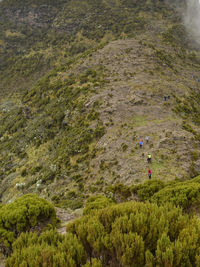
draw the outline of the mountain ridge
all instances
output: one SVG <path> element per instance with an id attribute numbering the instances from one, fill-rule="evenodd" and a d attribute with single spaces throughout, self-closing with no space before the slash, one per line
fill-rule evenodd
<path id="1" fill-rule="evenodd" d="M 3 97 L 0 105 L 1 115 L 1 125 L 0 129 L 2 146 L 1 153 L 1 201 L 6 202 L 22 194 L 36 192 L 47 198 L 60 198 L 67 207 L 76 203 L 74 207 L 81 207 L 85 200 L 84 192 L 89 195 L 95 192 L 101 192 L 109 184 L 122 182 L 129 183 L 139 183 L 146 180 L 148 164 L 146 162 L 147 153 L 151 152 L 153 176 L 162 180 L 187 179 L 199 174 L 198 160 L 199 150 L 198 122 L 195 115 L 198 109 L 198 101 L 194 101 L 194 92 L 198 92 L 199 50 L 193 50 L 177 11 L 172 6 L 160 1 L 136 4 L 128 1 L 119 1 L 97 2 L 85 1 L 81 4 L 88 13 L 81 11 L 73 1 L 61 2 L 54 9 L 62 13 L 56 23 L 61 26 L 63 37 L 55 42 L 44 42 L 42 50 L 33 43 L 33 47 L 18 55 L 17 63 L 23 79 L 34 84 L 25 89 L 16 87 L 14 93 L 7 88 L 10 97 Z M 83 20 L 77 20 L 82 30 L 72 33 L 71 39 L 66 42 L 61 21 L 70 25 L 81 14 Z M 45 55 L 47 50 L 46 60 L 52 63 L 48 66 L 43 62 L 46 69 L 37 72 L 43 77 L 39 80 L 36 72 L 38 63 L 34 60 L 35 56 L 39 59 L 41 54 Z M 103 15 L 100 11 L 99 7 L 105 7 L 105 14 L 111 9 L 110 21 L 102 21 L 102 27 L 96 27 Z M 1 74 L 5 77 L 5 71 L 12 74 L 11 82 L 19 83 L 14 69 L 5 68 Z M 148 134 L 151 142 L 139 151 L 139 140 Z M 12 27 L 6 41 L 11 43 L 18 38 Z M 92 10 L 99 16 L 90 26 L 87 18 Z M 48 35 L 52 38 L 51 32 L 41 33 L 44 39 Z M 15 184 L 25 184 L 23 189 L 17 188 Z M 5 1 L 0 7 L 8 5 L 13 2 Z M 170 101 L 164 101 L 164 96 L 170 95 Z M 22 65 L 18 59 L 23 61 L 25 57 L 28 61 Z M 27 21 L 21 21 L 18 25 L 30 23 Z M 38 8 L 36 0 L 33 7 L 23 8 Z M 61 51 L 65 46 L 70 53 Z M 26 65 L 33 60 L 35 66 Z M 51 50 L 55 51 L 51 62 Z M 24 76 L 23 67 L 29 74 Z M 119 8 L 123 9 L 115 18 Z M 34 34 L 34 27 L 29 29 Z M 134 12 L 134 20 L 130 22 Z M 65 15 L 71 10 L 70 16 Z M 126 13 L 128 20 L 124 21 Z M 71 193 L 74 199 L 70 200 Z M 122 22 L 117 19 L 123 18 Z M 148 25 L 143 23 L 149 21 Z M 191 108 L 190 104 L 196 108 Z"/>
<path id="2" fill-rule="evenodd" d="M 0 183 L 0 250 L 5 258 L 0 265 L 10 267 L 31 264 L 35 266 L 83 266 L 87 267 L 120 266 L 199 266 L 200 230 L 199 224 L 200 182 L 200 106 L 199 87 L 200 51 L 197 40 L 192 39 L 192 32 L 188 32 L 183 15 L 187 13 L 187 1 L 131 0 L 70 0 L 66 1 L 28 0 L 24 1 L 4 0 L 0 5 Z M 148 153 L 152 154 L 151 163 L 146 162 Z M 144 142 L 142 148 L 138 145 L 142 138 Z M 148 175 L 150 168 L 152 172 L 151 180 Z M 146 136 L 150 138 L 147 143 Z"/>

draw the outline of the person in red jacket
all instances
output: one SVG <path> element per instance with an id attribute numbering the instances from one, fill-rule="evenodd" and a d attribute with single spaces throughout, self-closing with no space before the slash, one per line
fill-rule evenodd
<path id="1" fill-rule="evenodd" d="M 150 180 L 151 178 L 152 172 L 150 168 L 148 171 L 148 176 Z"/>

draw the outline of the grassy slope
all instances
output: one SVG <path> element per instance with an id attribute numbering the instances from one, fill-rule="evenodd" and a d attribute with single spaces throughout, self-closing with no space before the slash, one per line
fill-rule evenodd
<path id="1" fill-rule="evenodd" d="M 140 9 L 147 8 L 142 5 L 143 1 L 137 6 L 133 1 L 81 1 L 77 0 L 69 1 L 25 1 L 4 0 L 0 5 L 0 62 L 1 93 L 7 93 L 19 88 L 22 89 L 31 87 L 37 79 L 56 66 L 66 62 L 66 59 L 93 47 L 102 40 L 104 41 L 118 37 L 123 33 L 123 35 L 131 35 L 142 29 L 145 22 L 146 22 L 140 14 Z M 150 12 L 153 7 L 148 7 Z"/>
<path id="2" fill-rule="evenodd" d="M 31 73 L 29 77 L 15 70 L 16 64 L 23 70 L 20 61 L 33 55 L 39 56 L 38 50 L 45 55 L 44 68 L 52 70 L 30 88 L 21 93 L 2 99 L 0 106 L 1 115 L 0 120 L 1 146 L 0 150 L 1 168 L 1 200 L 6 201 L 27 192 L 37 192 L 45 197 L 51 197 L 57 203 L 74 209 L 82 206 L 85 197 L 89 194 L 102 191 L 106 185 L 119 182 L 136 183 L 143 181 L 147 178 L 146 154 L 150 151 L 153 157 L 152 169 L 154 177 L 164 180 L 171 180 L 175 178 L 185 179 L 198 174 L 198 134 L 194 135 L 193 128 L 198 132 L 198 122 L 191 126 L 191 116 L 195 111 L 187 113 L 177 105 L 182 103 L 185 93 L 190 100 L 192 91 L 198 92 L 198 85 L 192 74 L 198 74 L 199 65 L 198 52 L 189 51 L 184 31 L 179 19 L 171 9 L 162 8 L 163 4 L 153 1 L 145 5 L 141 0 L 141 6 L 132 1 L 104 1 L 100 6 L 98 1 L 81 1 L 82 8 L 87 11 L 87 17 L 77 8 L 80 1 L 69 1 L 53 21 L 49 30 L 37 35 L 40 42 L 28 44 L 25 54 L 14 56 L 14 65 L 9 63 L 1 72 L 5 79 L 9 78 L 7 89 L 11 89 L 12 82 L 16 82 L 23 77 L 25 83 L 33 83 L 37 70 L 34 66 L 25 65 L 25 69 Z M 148 134 L 151 140 L 149 145 L 145 145 L 143 150 L 138 150 L 138 140 Z M 62 38 L 48 42 L 47 34 L 51 40 L 55 29 L 58 35 L 62 32 Z M 15 49 L 2 48 L 12 57 Z M 163 102 L 163 96 L 169 94 L 172 98 L 167 102 Z M 16 183 L 25 183 L 24 188 L 16 189 Z M 31 33 L 43 30 L 33 27 Z M 49 67 L 45 64 L 49 60 L 53 64 Z M 83 49 L 87 51 L 76 56 Z M 7 38 L 3 41 L 12 44 Z M 4 76 L 7 72 L 11 76 Z M 31 27 L 27 23 L 25 27 Z M 191 128 L 182 127 L 186 125 Z"/>

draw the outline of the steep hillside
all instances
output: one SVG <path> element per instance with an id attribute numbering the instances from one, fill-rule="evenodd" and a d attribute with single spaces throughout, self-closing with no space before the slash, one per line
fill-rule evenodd
<path id="1" fill-rule="evenodd" d="M 57 0 L 2 0 L 0 4 L 0 203 L 0 266 L 20 266 L 101 267 L 158 266 L 163 267 L 200 266 L 200 226 L 199 222 L 200 190 L 200 50 L 195 28 L 190 31 L 192 25 L 198 25 L 196 16 L 200 10 L 198 1 L 187 9 L 187 0 Z M 186 26 L 183 15 L 188 16 L 190 10 L 193 16 Z M 148 153 L 152 155 L 151 163 L 146 162 Z M 147 173 L 150 168 L 153 173 L 150 181 Z M 143 148 L 138 147 L 140 140 L 144 141 Z M 145 136 L 151 138 L 146 142 Z"/>
<path id="2" fill-rule="evenodd" d="M 93 1 L 83 0 L 35 1 L 23 1 L 5 0 L 0 3 L 0 62 L 1 93 L 6 93 L 11 90 L 28 88 L 32 86 L 36 80 L 49 70 L 54 69 L 57 65 L 64 64 L 68 58 L 84 51 L 96 45 L 100 42 L 105 42 L 123 36 L 132 36 L 139 31 L 144 30 L 144 25 L 150 21 L 152 17 L 158 13 L 166 13 L 166 7 L 158 1 L 153 1 L 146 4 L 146 0 L 139 3 L 135 1 L 103 1 L 99 0 Z M 159 7 L 156 6 L 159 2 Z"/>
<path id="3" fill-rule="evenodd" d="M 75 209 L 82 207 L 86 198 L 91 194 L 101 192 L 109 185 L 118 183 L 133 184 L 140 183 L 148 179 L 147 171 L 150 166 L 153 173 L 152 177 L 165 181 L 177 179 L 185 180 L 199 174 L 199 136 L 199 92 L 198 75 L 200 60 L 199 50 L 193 50 L 178 13 L 174 7 L 162 1 L 78 1 L 61 1 L 55 2 L 28 1 L 22 6 L 21 2 L 4 0 L 0 3 L 1 21 L 1 71 L 3 96 L 0 105 L 0 130 L 1 140 L 0 153 L 1 201 L 7 202 L 23 194 L 35 192 L 46 198 L 52 199 L 59 207 Z M 150 135 L 150 141 L 139 150 L 139 140 Z M 147 153 L 152 153 L 152 164 L 147 165 Z M 164 96 L 170 96 L 170 99 L 164 100 Z M 182 8 L 181 2 L 178 8 Z M 9 97 L 4 95 L 10 93 Z"/>

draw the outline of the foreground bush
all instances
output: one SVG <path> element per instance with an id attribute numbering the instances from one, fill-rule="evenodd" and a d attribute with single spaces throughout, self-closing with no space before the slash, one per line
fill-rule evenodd
<path id="1" fill-rule="evenodd" d="M 131 191 L 134 193 L 136 193 L 140 200 L 145 201 L 145 200 L 149 200 L 153 195 L 164 187 L 165 187 L 165 183 L 159 180 L 151 180 L 141 184 L 132 186 Z"/>
<path id="2" fill-rule="evenodd" d="M 132 186 L 130 189 L 132 193 L 136 195 L 140 201 L 149 201 L 156 204 L 161 205 L 165 204 L 167 202 L 171 203 L 176 206 L 180 206 L 183 210 L 187 212 L 196 208 L 200 205 L 200 176 L 196 177 L 196 178 L 182 182 L 178 181 L 172 181 L 165 183 L 159 180 L 154 180 L 148 181 L 142 184 Z"/>
<path id="3" fill-rule="evenodd" d="M 27 266 L 34 267 L 44 266 L 51 267 L 62 267 L 66 266 L 73 267 L 81 266 L 81 264 L 86 262 L 86 254 L 83 247 L 80 243 L 76 237 L 69 233 L 65 235 L 60 235 L 55 231 L 51 230 L 43 233 L 39 236 L 35 233 L 22 233 L 20 237 L 14 242 L 13 246 L 14 252 L 11 257 L 7 258 L 6 267 L 19 267 L 17 266 L 23 267 Z"/>
<path id="4" fill-rule="evenodd" d="M 34 267 L 73 267 L 77 266 L 92 267 L 132 267 L 139 267 L 143 266 L 150 267 L 177 267 L 200 266 L 200 226 L 199 219 L 195 216 L 184 215 L 179 207 L 175 207 L 170 204 L 160 207 L 155 204 L 134 202 L 129 202 L 125 203 L 110 205 L 106 208 L 98 210 L 88 214 L 68 225 L 67 229 L 68 233 L 62 237 L 54 230 L 43 232 L 40 236 L 34 233 L 22 233 L 18 239 L 13 244 L 13 253 L 7 260 L 6 267 L 23 267 L 27 266 Z"/>
<path id="5" fill-rule="evenodd" d="M 155 204 L 145 203 L 130 202 L 111 206 L 105 209 L 99 210 L 95 214 L 84 217 L 67 226 L 67 230 L 74 234 L 79 238 L 85 249 L 89 258 L 96 258 L 101 259 L 102 265 L 114 267 L 123 266 L 163 266 L 169 267 L 172 266 L 200 266 L 200 225 L 197 218 L 182 214 L 182 210 L 171 205 L 159 207 Z"/>
<path id="6" fill-rule="evenodd" d="M 117 201 L 121 201 L 120 202 L 128 200 L 126 199 L 130 197 L 131 197 L 131 192 L 130 187 L 125 185 L 121 183 L 117 183 L 119 184 L 111 185 L 107 186 L 105 190 L 106 195 L 107 194 L 111 193 L 113 194 L 113 198 Z"/>
<path id="7" fill-rule="evenodd" d="M 86 207 L 84 208 L 83 213 L 85 215 L 91 214 L 96 211 L 100 209 L 102 209 L 114 203 L 111 199 L 109 199 L 104 196 L 98 195 L 100 196 L 93 196 L 88 199 L 86 203 Z"/>
<path id="8" fill-rule="evenodd" d="M 152 200 L 154 202 L 161 204 L 168 202 L 170 202 L 176 205 L 177 206 L 181 206 L 184 210 L 188 210 L 200 204 L 200 184 L 192 182 L 188 182 L 184 183 L 181 183 L 175 184 L 172 186 L 167 186 L 158 192 L 153 195 Z"/>
<path id="9" fill-rule="evenodd" d="M 55 210 L 52 204 L 45 200 L 38 197 L 39 196 L 29 194 L 22 197 L 18 199 L 12 203 L 4 206 L 0 210 L 0 248 L 4 255 L 9 255 L 11 251 L 12 244 L 17 237 L 23 232 L 30 231 L 35 231 L 40 232 L 49 224 L 55 225 L 57 223 Z"/>

